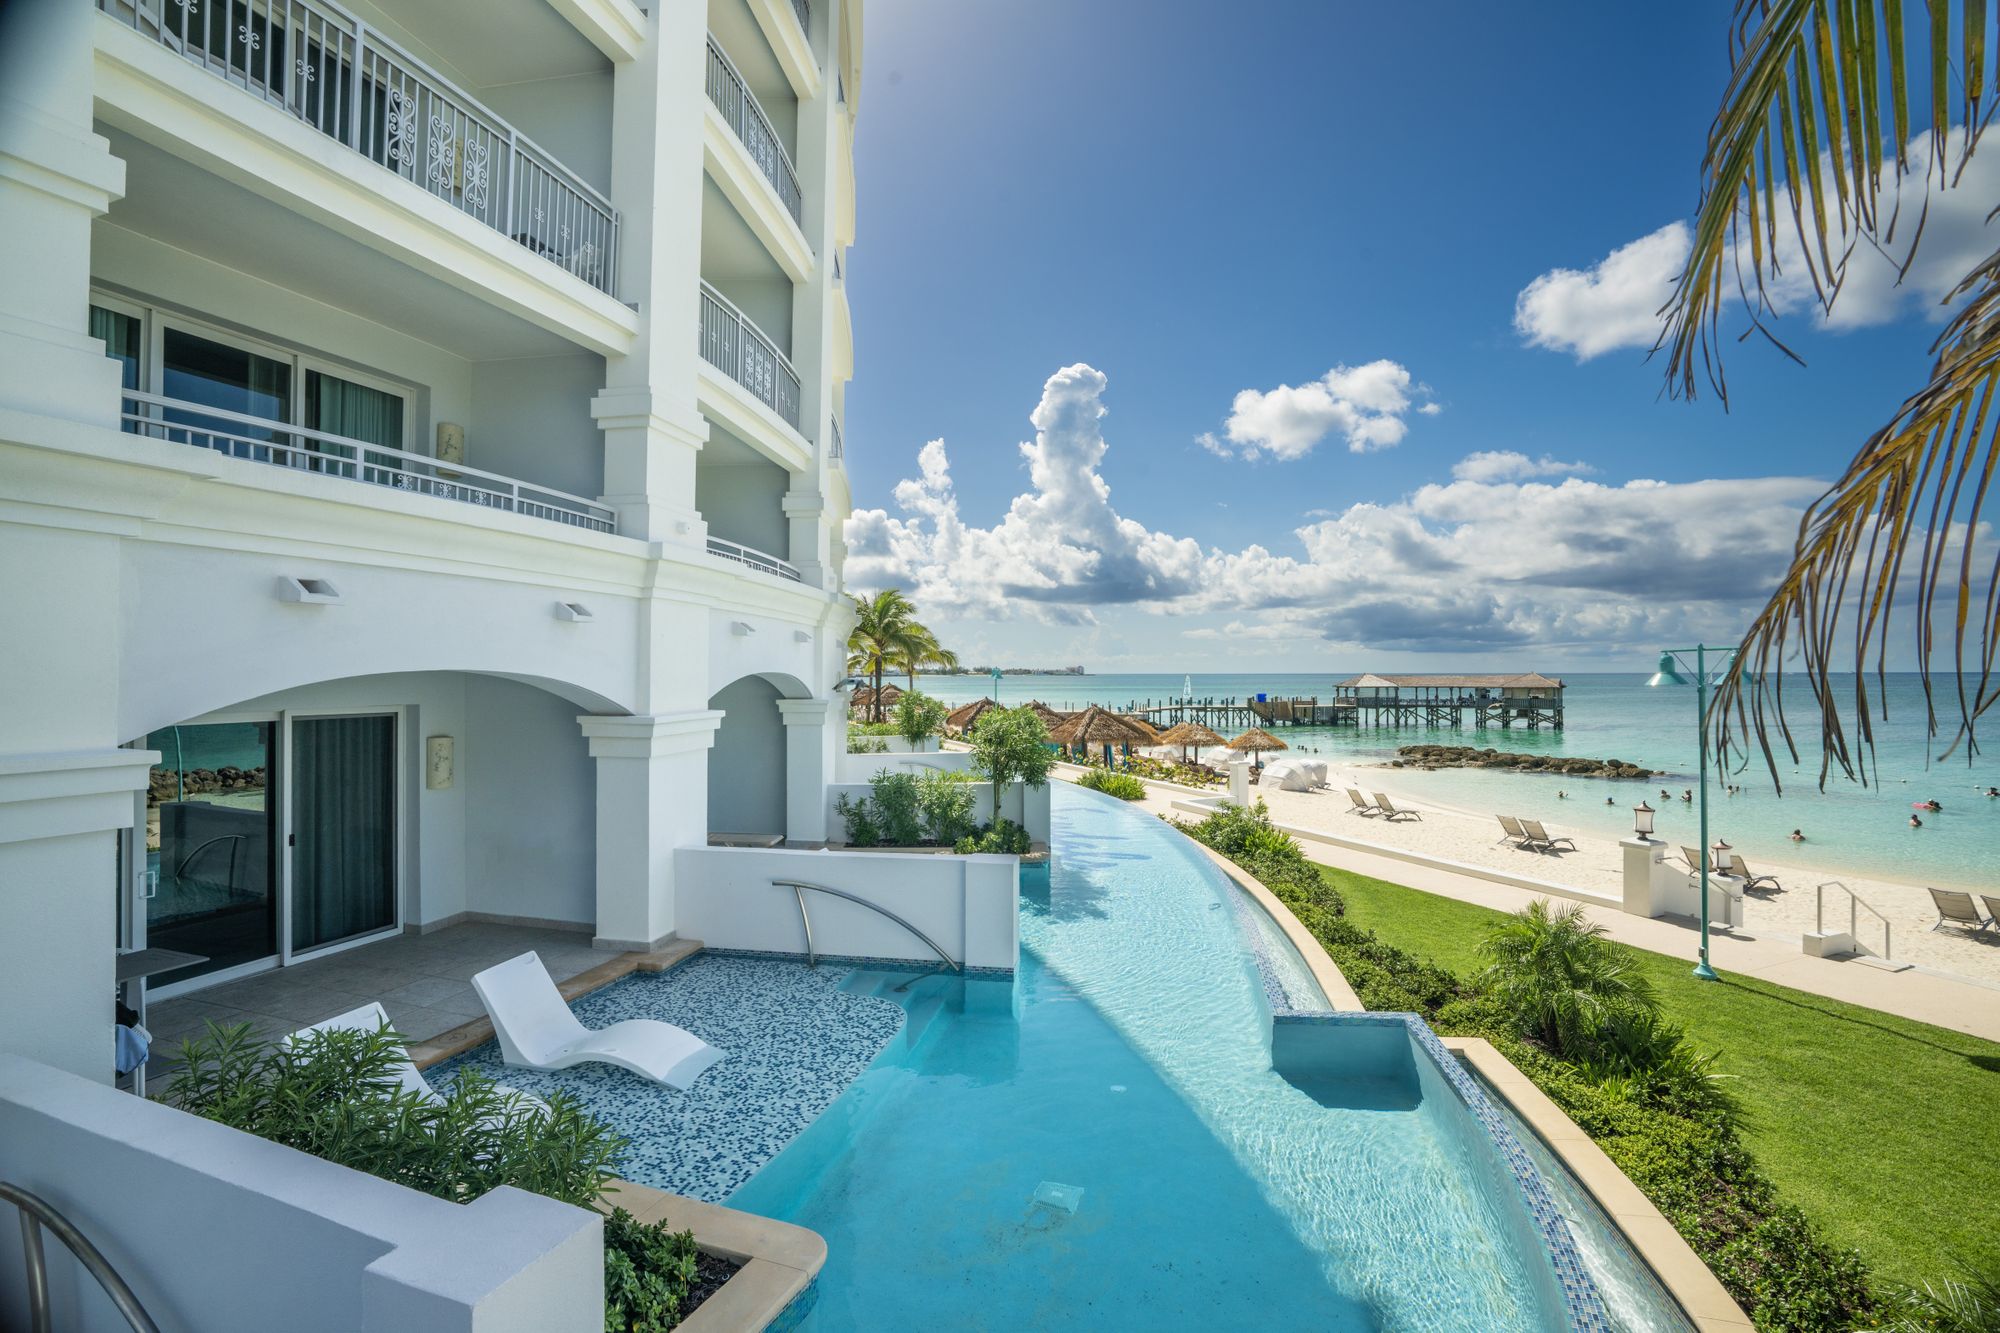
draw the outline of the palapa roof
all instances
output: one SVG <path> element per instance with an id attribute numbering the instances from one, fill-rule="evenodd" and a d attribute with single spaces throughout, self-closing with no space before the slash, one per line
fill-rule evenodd
<path id="1" fill-rule="evenodd" d="M 1253 751 L 1275 751 L 1289 748 L 1286 743 L 1260 728 L 1252 728 L 1227 743 L 1227 748 L 1234 750 Z"/>
<path id="2" fill-rule="evenodd" d="M 1119 718 L 1138 730 L 1140 734 L 1146 738 L 1144 743 L 1148 745 L 1157 745 L 1162 743 L 1161 734 L 1152 724 L 1142 717 L 1130 714 L 1116 714 Z"/>
<path id="3" fill-rule="evenodd" d="M 1046 726 L 1053 728 L 1073 715 L 1055 709 L 1039 700 L 1032 700 L 1023 706 L 1030 708 L 1041 718 Z"/>
<path id="4" fill-rule="evenodd" d="M 1537 673 L 1503 674 L 1399 674 L 1365 673 L 1336 682 L 1337 687 L 1490 688 L 1533 688 L 1559 690 L 1564 688 L 1562 680 Z"/>
<path id="5" fill-rule="evenodd" d="M 1087 744 L 1153 744 L 1129 720 L 1094 704 L 1057 725 L 1049 735 L 1052 742 L 1064 745 Z"/>
<path id="6" fill-rule="evenodd" d="M 1160 743 L 1168 745 L 1204 747 L 1225 745 L 1225 739 L 1218 733 L 1198 722 L 1184 721 L 1170 728 L 1160 736 Z"/>
<path id="7" fill-rule="evenodd" d="M 964 731 L 970 728 L 986 711 L 998 707 L 997 703 L 989 698 L 981 698 L 958 708 L 949 713 L 946 719 L 946 725 L 956 730 Z"/>

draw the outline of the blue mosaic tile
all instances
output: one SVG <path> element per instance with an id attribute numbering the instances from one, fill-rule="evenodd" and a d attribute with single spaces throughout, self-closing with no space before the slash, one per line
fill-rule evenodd
<path id="1" fill-rule="evenodd" d="M 856 969 L 824 960 L 816 970 L 792 960 L 717 955 L 705 951 L 660 974 L 633 974 L 573 1002 L 572 1009 L 586 1026 L 599 1027 L 630 1018 L 655 1018 L 678 1024 L 729 1054 L 681 1092 L 612 1066 L 593 1063 L 550 1073 L 505 1065 L 492 1041 L 432 1068 L 431 1081 L 444 1087 L 464 1069 L 475 1068 L 498 1081 L 544 1097 L 569 1092 L 631 1143 L 619 1173 L 638 1183 L 714 1203 L 727 1197 L 826 1109 L 902 1029 L 905 1011 L 891 999 L 839 989 Z"/>

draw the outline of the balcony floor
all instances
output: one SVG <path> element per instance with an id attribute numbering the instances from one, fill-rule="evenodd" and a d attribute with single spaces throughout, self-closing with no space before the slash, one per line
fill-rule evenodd
<path id="1" fill-rule="evenodd" d="M 486 1014 L 469 981 L 474 973 L 533 948 L 559 983 L 617 957 L 615 953 L 594 949 L 584 932 L 473 922 L 419 936 L 405 935 L 150 1004 L 148 1028 L 155 1038 L 148 1066 L 149 1094 L 164 1090 L 182 1039 L 200 1036 L 209 1019 L 220 1025 L 249 1023 L 256 1037 L 274 1037 L 376 1000 L 382 1003 L 395 1029 L 414 1045 Z"/>

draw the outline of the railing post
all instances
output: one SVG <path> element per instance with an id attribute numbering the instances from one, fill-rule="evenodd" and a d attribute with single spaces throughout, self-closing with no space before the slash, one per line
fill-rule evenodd
<path id="1" fill-rule="evenodd" d="M 364 153 L 362 130 L 363 112 L 368 103 L 365 81 L 366 57 L 366 25 L 357 19 L 354 31 L 353 70 L 350 95 L 352 106 L 349 129 L 349 147 L 358 153 Z"/>
<path id="2" fill-rule="evenodd" d="M 507 135 L 508 152 L 506 190 L 503 203 L 502 232 L 510 238 L 514 235 L 513 225 L 514 201 L 521 172 L 521 158 L 516 130 L 509 124 Z"/>

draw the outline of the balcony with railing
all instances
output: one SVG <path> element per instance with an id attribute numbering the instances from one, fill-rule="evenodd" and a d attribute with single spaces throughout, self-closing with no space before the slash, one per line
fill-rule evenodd
<path id="1" fill-rule="evenodd" d="M 231 457 L 523 515 L 597 532 L 615 532 L 614 511 L 584 497 L 391 447 L 149 393 L 125 391 L 120 415 L 126 433 L 206 449 Z"/>
<path id="2" fill-rule="evenodd" d="M 793 220 L 803 225 L 802 193 L 792 161 L 741 73 L 712 36 L 708 37 L 706 89 L 709 98 L 773 188 Z"/>
<path id="3" fill-rule="evenodd" d="M 801 571 L 791 563 L 769 554 L 741 544 L 710 536 L 707 540 L 707 549 L 710 554 L 792 582 L 803 582 Z"/>
<path id="4" fill-rule="evenodd" d="M 699 344 L 702 357 L 729 375 L 796 430 L 800 429 L 800 379 L 788 360 L 748 317 L 710 284 L 701 283 Z"/>
<path id="5" fill-rule="evenodd" d="M 841 428 L 837 418 L 829 420 L 830 432 L 830 442 L 828 450 L 828 458 L 839 463 L 844 459 L 844 448 Z"/>
<path id="6" fill-rule="evenodd" d="M 606 293 L 615 291 L 618 217 L 604 196 L 454 84 L 329 0 L 95 0 L 100 10 L 269 105 L 282 110 Z"/>

